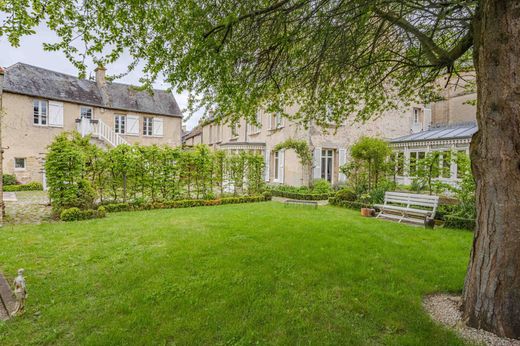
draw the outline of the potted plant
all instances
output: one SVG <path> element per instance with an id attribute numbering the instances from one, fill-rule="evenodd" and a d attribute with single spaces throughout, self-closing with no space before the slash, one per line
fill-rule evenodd
<path id="1" fill-rule="evenodd" d="M 375 209 L 371 208 L 370 207 L 370 202 L 371 198 L 370 194 L 366 193 L 360 196 L 360 201 L 362 202 L 363 206 L 361 209 L 361 216 L 368 217 L 374 216 L 375 212 Z"/>

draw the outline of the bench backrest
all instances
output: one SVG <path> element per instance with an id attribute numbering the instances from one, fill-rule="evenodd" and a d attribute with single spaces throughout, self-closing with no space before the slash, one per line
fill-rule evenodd
<path id="1" fill-rule="evenodd" d="M 439 198 L 438 196 L 418 194 L 405 193 L 397 192 L 385 192 L 385 204 L 391 203 L 396 204 L 401 204 L 411 208 L 412 207 L 417 206 L 421 207 L 425 209 L 431 209 L 435 211 L 438 205 Z"/>

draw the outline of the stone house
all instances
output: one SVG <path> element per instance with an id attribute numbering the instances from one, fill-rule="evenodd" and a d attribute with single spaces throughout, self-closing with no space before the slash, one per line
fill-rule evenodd
<path id="1" fill-rule="evenodd" d="M 83 80 L 73 76 L 21 63 L 17 63 L 5 69 L 3 84 L 0 84 L 0 94 L 3 111 L 2 126 L 2 144 L 4 148 L 4 173 L 14 174 L 21 183 L 33 181 L 44 182 L 43 160 L 47 147 L 60 132 L 77 130 L 84 135 L 90 134 L 95 142 L 101 146 L 108 147 L 124 143 L 150 145 L 154 144 L 176 146 L 181 145 L 182 114 L 173 95 L 169 92 L 161 90 L 139 91 L 129 85 L 106 81 L 104 68 L 96 68 L 96 81 Z"/>
<path id="2" fill-rule="evenodd" d="M 417 128 L 422 128 L 422 130 L 411 134 L 391 139 L 390 144 L 395 153 L 396 170 L 395 177 L 398 183 L 407 185 L 411 184 L 417 174 L 416 162 L 424 157 L 430 152 L 440 152 L 439 159 L 439 176 L 434 179 L 455 186 L 459 180 L 459 174 L 457 164 L 455 159 L 457 152 L 463 152 L 469 154 L 469 148 L 472 136 L 478 129 L 476 122 L 476 108 L 472 101 L 476 101 L 476 92 L 468 91 L 463 80 L 444 88 L 443 100 L 432 104 L 432 114 L 431 119 L 425 119 Z M 471 80 L 472 76 L 466 76 Z"/>
<path id="3" fill-rule="evenodd" d="M 424 106 L 418 105 L 402 110 L 389 111 L 363 123 L 352 121 L 347 121 L 336 130 L 332 127 L 324 129 L 311 123 L 307 128 L 300 124 L 285 118 L 278 114 L 271 114 L 260 111 L 257 115 L 258 126 L 248 123 L 244 119 L 232 126 L 228 124 L 220 124 L 215 121 L 203 121 L 193 132 L 185 137 L 185 145 L 205 144 L 215 149 L 220 149 L 233 153 L 244 151 L 254 152 L 263 156 L 265 160 L 265 182 L 273 184 L 284 184 L 294 186 L 308 186 L 314 179 L 325 179 L 335 185 L 343 182 L 347 179 L 340 171 L 340 167 L 348 162 L 349 150 L 352 144 L 362 136 L 369 136 L 387 139 L 412 133 L 417 126 L 413 121 L 415 115 L 422 119 L 430 119 L 430 109 Z M 302 140 L 307 143 L 313 154 L 313 162 L 312 167 L 303 167 L 294 150 L 274 150 L 276 145 L 288 139 Z M 294 113 L 296 108 L 285 110 L 289 114 Z"/>

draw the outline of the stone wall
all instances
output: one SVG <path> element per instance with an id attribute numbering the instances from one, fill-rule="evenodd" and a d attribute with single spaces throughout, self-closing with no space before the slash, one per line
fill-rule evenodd
<path id="1" fill-rule="evenodd" d="M 73 103 L 64 103 L 64 127 L 39 126 L 33 124 L 33 97 L 3 92 L 3 105 L 5 116 L 2 123 L 3 145 L 8 148 L 4 153 L 4 173 L 15 174 L 21 183 L 33 181 L 43 182 L 41 159 L 45 156 L 47 146 L 51 143 L 55 136 L 64 131 L 71 131 L 76 130 L 76 121 L 79 117 L 81 105 Z M 140 116 L 140 134 L 135 136 L 129 135 L 122 135 L 130 143 L 139 143 L 144 145 L 159 144 L 164 144 L 172 146 L 177 146 L 181 144 L 181 127 L 182 119 L 178 117 L 159 116 L 151 114 L 111 110 L 97 107 L 93 107 L 93 119 L 99 119 L 114 129 L 114 118 L 115 114 L 125 115 L 129 113 Z M 158 117 L 163 118 L 164 133 L 162 137 L 142 136 L 143 116 Z M 15 158 L 26 158 L 26 170 L 15 170 Z"/>

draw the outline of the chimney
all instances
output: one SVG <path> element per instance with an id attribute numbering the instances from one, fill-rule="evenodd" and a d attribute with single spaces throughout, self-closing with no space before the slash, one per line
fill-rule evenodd
<path id="1" fill-rule="evenodd" d="M 101 65 L 100 65 L 95 69 L 96 77 L 96 82 L 98 87 L 101 88 L 105 87 L 106 85 L 106 75 L 105 77 L 106 68 Z"/>

